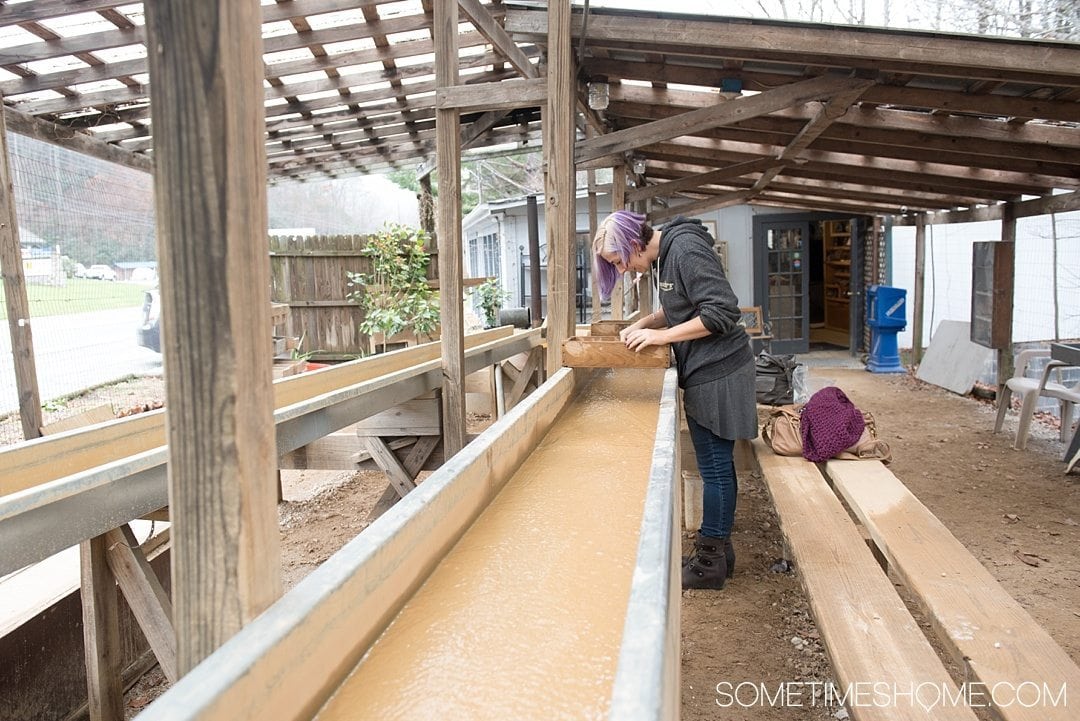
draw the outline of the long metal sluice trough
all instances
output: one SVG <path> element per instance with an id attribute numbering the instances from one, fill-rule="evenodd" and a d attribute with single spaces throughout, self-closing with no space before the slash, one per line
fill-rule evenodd
<path id="1" fill-rule="evenodd" d="M 164 694 L 140 715 L 141 721 L 202 720 L 413 718 L 596 718 L 641 721 L 677 718 L 679 650 L 678 524 L 676 376 L 673 370 L 584 371 L 563 368 Z M 577 396 L 591 393 L 610 405 L 641 384 L 627 373 L 654 373 L 650 388 L 639 392 L 652 405 L 656 428 L 628 428 L 600 407 L 575 406 Z M 570 476 L 561 467 L 542 469 L 552 461 L 592 458 L 601 443 L 612 445 L 613 464 Z M 557 528 L 566 515 L 578 517 L 580 527 L 552 536 L 544 524 Z M 609 511 L 622 489 L 630 494 L 627 509 Z M 524 593 L 507 596 L 504 587 L 524 578 Z M 525 564 L 548 562 L 551 568 L 529 569 Z M 620 393 L 608 388 L 614 376 Z M 585 692 L 581 707 L 573 694 Z"/>

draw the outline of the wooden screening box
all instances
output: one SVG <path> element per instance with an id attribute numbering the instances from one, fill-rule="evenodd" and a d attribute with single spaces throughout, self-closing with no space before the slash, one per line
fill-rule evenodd
<path id="1" fill-rule="evenodd" d="M 650 346 L 638 352 L 630 350 L 616 337 L 587 337 L 571 337 L 564 341 L 562 347 L 563 366 L 570 367 L 613 368 L 619 367 L 654 368 L 667 368 L 670 364 L 670 346 L 666 344 L 659 346 Z"/>
<path id="2" fill-rule="evenodd" d="M 620 331 L 630 326 L 635 321 L 627 320 L 605 320 L 593 322 L 590 327 L 590 331 L 589 335 L 592 337 L 607 337 L 611 336 L 618 337 Z"/>

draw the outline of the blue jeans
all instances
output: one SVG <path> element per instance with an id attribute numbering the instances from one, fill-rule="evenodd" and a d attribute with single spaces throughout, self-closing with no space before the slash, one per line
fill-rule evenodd
<path id="1" fill-rule="evenodd" d="M 737 485 L 733 453 L 735 441 L 719 437 L 687 416 L 687 420 L 703 485 L 703 517 L 700 531 L 701 535 L 714 538 L 725 538 L 730 535 L 736 507 Z"/>

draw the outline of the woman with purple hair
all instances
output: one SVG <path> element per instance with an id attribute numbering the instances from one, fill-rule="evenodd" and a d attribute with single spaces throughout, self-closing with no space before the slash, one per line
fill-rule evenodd
<path id="1" fill-rule="evenodd" d="M 593 241 L 594 269 L 603 296 L 608 298 L 621 275 L 627 271 L 646 272 L 656 262 L 658 268 L 660 310 L 643 317 L 619 334 L 628 348 L 637 351 L 648 346 L 670 343 L 675 353 L 684 408 L 704 486 L 702 524 L 691 555 L 682 561 L 682 588 L 721 589 L 734 572 L 735 555 L 730 536 L 736 507 L 737 483 L 733 458 L 734 440 L 755 438 L 757 434 L 754 358 L 747 335 L 740 325 L 739 305 L 714 250 L 712 238 L 700 221 L 677 217 L 659 231 L 648 226 L 643 215 L 621 209 L 604 218 Z"/>

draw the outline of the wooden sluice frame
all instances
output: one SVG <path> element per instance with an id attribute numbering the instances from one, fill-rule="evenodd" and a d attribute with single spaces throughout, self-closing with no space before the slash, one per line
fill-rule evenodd
<path id="1" fill-rule="evenodd" d="M 164 411 L 159 410 L 87 428 L 31 441 L 0 452 L 0 564 L 0 576 L 113 529 L 167 505 Z M 432 343 L 279 380 L 274 385 L 278 456 L 336 430 L 438 387 L 442 383 L 439 343 Z M 508 326 L 467 337 L 466 366 L 475 371 L 543 344 L 539 330 L 516 333 Z"/>
<path id="2" fill-rule="evenodd" d="M 240 721 L 262 719 L 310 719 L 336 689 L 391 620 L 542 439 L 588 373 L 564 367 L 420 485 L 191 672 L 139 716 L 144 721 L 191 719 Z M 680 590 L 676 562 L 680 544 L 678 519 L 676 375 L 671 369 L 665 376 L 648 488 L 610 711 L 611 719 L 662 719 L 675 717 L 679 702 L 679 612 Z"/>

